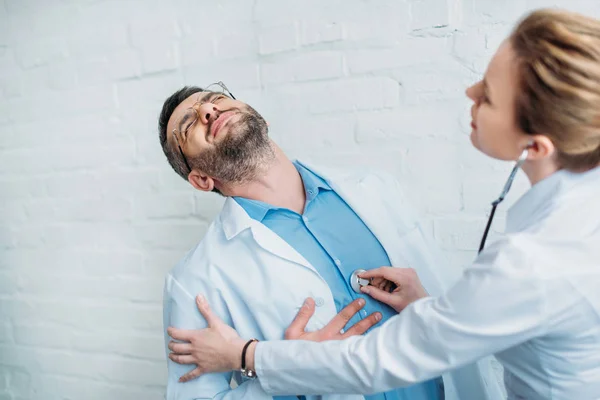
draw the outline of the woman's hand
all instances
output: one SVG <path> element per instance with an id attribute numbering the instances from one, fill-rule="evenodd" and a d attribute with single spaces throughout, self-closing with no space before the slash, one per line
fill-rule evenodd
<path id="1" fill-rule="evenodd" d="M 376 269 L 370 270 L 359 275 L 360 277 L 371 281 L 370 285 L 361 287 L 361 291 L 379 301 L 388 305 L 399 313 L 411 303 L 421 298 L 428 297 L 428 294 L 423 287 L 414 269 L 407 268 L 381 267 Z"/>
<path id="2" fill-rule="evenodd" d="M 187 330 L 170 327 L 166 330 L 173 339 L 186 343 L 171 341 L 167 347 L 172 351 L 168 357 L 173 361 L 180 364 L 196 364 L 197 367 L 180 378 L 180 382 L 188 381 L 206 373 L 219 372 L 226 372 L 241 368 L 241 353 L 246 341 L 241 338 L 235 330 L 226 324 L 212 312 L 208 303 L 203 296 L 197 296 L 196 303 L 199 310 L 208 323 L 208 328 L 197 330 Z"/>

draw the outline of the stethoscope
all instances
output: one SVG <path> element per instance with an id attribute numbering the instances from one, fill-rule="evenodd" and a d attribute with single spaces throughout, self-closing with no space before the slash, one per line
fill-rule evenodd
<path id="1" fill-rule="evenodd" d="M 528 156 L 528 148 L 525 148 L 521 154 L 510 174 L 499 197 L 492 202 L 492 209 L 486 226 L 481 240 L 478 252 L 479 254 L 484 249 L 487 238 L 491 224 L 493 220 L 497 206 L 503 201 L 505 197 L 508 193 L 519 169 L 523 164 L 526 160 Z M 531 145 L 527 146 L 530 147 Z"/>
<path id="2" fill-rule="evenodd" d="M 482 236 L 478 252 L 479 254 L 484 249 L 488 234 L 498 205 L 504 200 L 510 189 L 518 171 L 526 160 L 528 156 L 528 149 L 531 145 L 524 149 L 512 170 L 507 180 L 499 197 L 491 203 L 492 207 L 484 232 Z M 357 269 L 350 275 L 350 285 L 354 292 L 358 294 L 362 293 L 360 289 L 362 287 L 370 284 L 369 280 L 361 278 L 357 276 L 367 271 L 363 269 Z"/>

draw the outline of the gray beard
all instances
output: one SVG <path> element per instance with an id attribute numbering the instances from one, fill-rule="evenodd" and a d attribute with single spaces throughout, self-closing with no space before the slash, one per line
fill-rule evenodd
<path id="1" fill-rule="evenodd" d="M 266 122 L 259 113 L 248 105 L 247 109 L 242 111 L 240 119 L 230 127 L 227 137 L 213 148 L 203 152 L 189 161 L 193 169 L 198 169 L 215 179 L 225 184 L 239 184 L 253 180 L 262 169 L 276 158 L 268 136 L 268 127 Z"/>

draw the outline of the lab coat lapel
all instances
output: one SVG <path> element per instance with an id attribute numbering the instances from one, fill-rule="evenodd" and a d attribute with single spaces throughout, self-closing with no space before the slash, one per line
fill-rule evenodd
<path id="1" fill-rule="evenodd" d="M 429 248 L 420 231 L 417 216 L 394 179 L 387 179 L 383 176 L 373 173 L 358 175 L 350 173 L 331 173 L 304 165 L 326 179 L 329 184 L 347 203 L 369 228 L 384 248 L 393 267 L 411 267 L 417 270 L 422 283 L 428 292 L 434 294 L 441 294 L 443 287 L 437 275 L 443 276 L 437 268 L 440 260 L 435 257 L 436 253 L 435 249 Z"/>
<path id="2" fill-rule="evenodd" d="M 344 200 L 364 222 L 382 245 L 387 253 L 392 265 L 399 266 L 408 266 L 408 260 L 397 251 L 398 245 L 398 238 L 416 226 L 417 222 L 413 215 L 405 215 L 403 219 L 397 217 L 405 204 L 405 199 L 400 196 L 394 197 L 393 202 L 388 198 L 395 188 L 383 187 L 383 180 L 375 174 L 366 174 L 359 176 L 349 172 L 345 173 L 330 172 L 313 167 L 309 165 L 303 164 L 317 174 L 325 179 L 328 183 Z"/>
<path id="3" fill-rule="evenodd" d="M 312 265 L 284 240 L 268 228 L 260 223 L 254 223 L 252 227 L 252 233 L 255 240 L 261 248 L 286 260 L 307 268 L 317 273 Z"/>
<path id="4" fill-rule="evenodd" d="M 249 228 L 253 238 L 258 245 L 265 250 L 283 259 L 298 265 L 309 269 L 317 273 L 313 266 L 292 247 L 285 241 L 271 230 L 258 221 L 253 220 L 237 202 L 231 198 L 227 198 L 220 216 L 221 221 L 226 238 L 230 240 Z"/>
<path id="5" fill-rule="evenodd" d="M 411 208 L 403 197 L 399 189 L 384 187 L 383 183 L 376 184 L 373 180 L 381 181 L 374 177 L 366 177 L 372 181 L 368 183 L 362 180 L 351 180 L 341 181 L 339 188 L 339 193 L 362 219 L 385 249 L 392 267 L 410 267 L 416 269 L 423 285 L 429 293 L 437 295 L 442 293 L 442 285 L 437 273 L 431 268 L 439 268 L 436 263 L 440 261 L 430 255 L 435 250 L 424 246 L 423 237 L 419 229 L 418 222 Z"/>
<path id="6" fill-rule="evenodd" d="M 373 194 L 368 193 L 374 188 L 370 185 L 366 185 L 360 181 L 342 181 L 339 185 L 338 192 L 369 228 L 384 248 L 392 265 L 397 266 L 409 266 L 408 260 L 401 253 L 397 251 L 399 238 L 404 233 L 408 232 L 407 226 L 397 226 L 398 219 L 394 217 L 396 211 L 387 209 L 389 205 L 386 200 L 382 198 L 383 192 L 378 191 Z"/>

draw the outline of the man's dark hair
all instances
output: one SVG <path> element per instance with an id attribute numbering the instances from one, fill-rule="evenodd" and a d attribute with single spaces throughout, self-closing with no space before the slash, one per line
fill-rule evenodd
<path id="1" fill-rule="evenodd" d="M 187 176 L 190 171 L 188 169 L 176 145 L 169 145 L 168 140 L 168 136 L 172 133 L 167 131 L 167 126 L 170 118 L 177 106 L 190 96 L 195 93 L 203 91 L 202 88 L 195 86 L 184 86 L 183 88 L 177 91 L 165 100 L 158 121 L 160 143 L 169 163 L 176 173 L 187 181 Z"/>

